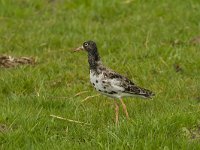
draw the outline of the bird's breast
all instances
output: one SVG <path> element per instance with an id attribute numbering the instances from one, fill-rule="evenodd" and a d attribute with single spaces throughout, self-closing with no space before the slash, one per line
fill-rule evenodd
<path id="1" fill-rule="evenodd" d="M 90 70 L 90 81 L 96 90 L 101 92 L 102 89 L 103 91 L 103 87 L 102 82 L 104 78 L 103 74 L 102 73 L 98 73 L 94 71 Z"/>
<path id="2" fill-rule="evenodd" d="M 115 87 L 113 90 L 112 83 L 113 82 L 108 81 L 106 77 L 104 76 L 103 72 L 99 73 L 98 73 L 94 71 L 90 70 L 90 81 L 95 89 L 99 92 L 110 97 L 118 97 L 119 95 L 117 94 L 119 94 L 116 90 L 115 92 Z"/>

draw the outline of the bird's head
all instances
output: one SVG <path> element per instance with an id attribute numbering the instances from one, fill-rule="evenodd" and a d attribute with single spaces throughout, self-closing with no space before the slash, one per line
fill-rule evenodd
<path id="1" fill-rule="evenodd" d="M 83 43 L 83 45 L 75 49 L 74 51 L 79 51 L 84 50 L 90 53 L 90 52 L 97 51 L 97 47 L 95 42 L 93 41 L 87 41 Z"/>

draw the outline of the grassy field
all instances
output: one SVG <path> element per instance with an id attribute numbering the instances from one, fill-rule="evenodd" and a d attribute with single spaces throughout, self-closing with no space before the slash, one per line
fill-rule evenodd
<path id="1" fill-rule="evenodd" d="M 192 38 L 200 34 L 200 4 L 199 0 L 184 1 L 180 0 L 135 0 L 131 1 L 115 0 L 83 1 L 79 0 L 0 0 L 0 53 L 17 57 L 25 56 L 38 58 L 36 66 L 23 66 L 8 69 L 0 68 L 0 149 L 100 149 L 140 149 L 151 150 L 162 149 L 166 150 L 171 149 L 200 149 L 200 44 L 193 45 L 189 42 Z M 71 48 L 79 46 L 86 40 L 96 40 L 104 64 L 131 79 L 139 85 L 150 89 L 156 93 L 156 97 L 152 100 L 148 101 L 137 98 L 129 98 L 125 100 L 131 119 L 128 121 L 120 108 L 120 125 L 115 127 L 114 118 L 114 109 L 113 100 L 103 96 L 98 96 L 83 101 L 86 97 L 98 94 L 93 88 L 89 82 L 88 66 L 86 53 L 72 53 Z M 54 115 L 87 123 L 89 125 L 57 119 L 49 115 Z M 78 96 L 74 96 L 81 91 L 89 91 Z"/>

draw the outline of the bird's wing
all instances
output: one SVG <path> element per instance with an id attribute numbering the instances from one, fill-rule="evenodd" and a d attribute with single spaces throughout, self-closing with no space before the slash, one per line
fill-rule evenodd
<path id="1" fill-rule="evenodd" d="M 142 96 L 146 98 L 151 98 L 149 97 L 154 96 L 154 93 L 151 91 L 140 87 L 134 84 L 132 81 L 125 77 L 109 69 L 108 71 L 108 69 L 103 72 L 104 76 L 104 80 L 103 80 L 105 84 L 106 85 L 110 85 L 112 88 L 113 89 L 120 92 L 125 93 L 136 95 Z"/>

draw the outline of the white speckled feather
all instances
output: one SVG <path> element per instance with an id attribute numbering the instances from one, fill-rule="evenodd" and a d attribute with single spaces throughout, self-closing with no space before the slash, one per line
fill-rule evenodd
<path id="1" fill-rule="evenodd" d="M 98 74 L 98 75 L 94 72 L 90 70 L 90 81 L 93 85 L 97 91 L 101 92 L 101 93 L 111 97 L 114 97 L 119 98 L 123 96 L 132 96 L 131 94 L 123 93 L 124 89 L 121 85 L 120 87 L 120 80 L 107 78 L 103 75 L 103 73 Z M 111 92 L 113 92 L 112 94 L 108 94 Z"/>

